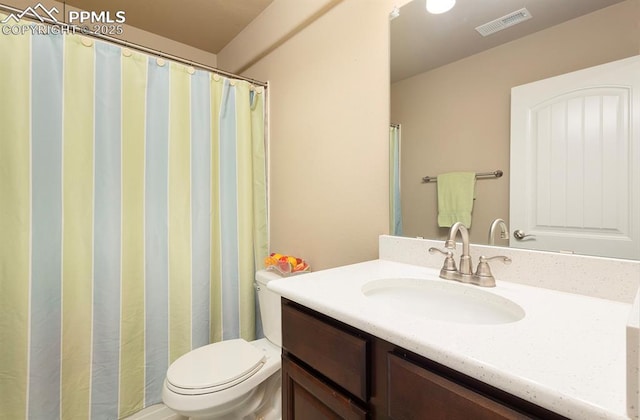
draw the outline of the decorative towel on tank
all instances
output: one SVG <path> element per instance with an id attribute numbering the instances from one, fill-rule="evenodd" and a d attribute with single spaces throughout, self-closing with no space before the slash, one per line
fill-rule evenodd
<path id="1" fill-rule="evenodd" d="M 475 172 L 452 172 L 438 175 L 437 180 L 438 202 L 438 225 L 441 227 L 449 227 L 456 222 L 462 222 L 467 228 L 471 227 L 475 182 Z"/>

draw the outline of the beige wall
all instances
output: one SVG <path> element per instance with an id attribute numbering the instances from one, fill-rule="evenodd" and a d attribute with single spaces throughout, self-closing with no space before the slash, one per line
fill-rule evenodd
<path id="1" fill-rule="evenodd" d="M 308 26 L 342 0 L 275 0 L 258 16 L 221 50 L 218 54 L 219 63 L 227 71 L 234 73 L 241 73 L 247 69 Z"/>
<path id="2" fill-rule="evenodd" d="M 628 0 L 624 2 L 445 66 L 393 84 L 391 88 L 391 122 L 402 124 L 402 190 L 403 224 L 405 235 L 432 238 L 444 238 L 448 229 L 437 227 L 437 192 L 435 183 L 421 184 L 421 177 L 452 171 L 472 171 L 481 172 L 501 169 L 506 173 L 502 178 L 477 181 L 471 233 L 471 242 L 486 243 L 488 230 L 492 220 L 498 217 L 509 220 L 509 160 L 510 92 L 511 87 L 626 57 L 640 54 L 640 0 Z"/>
<path id="3" fill-rule="evenodd" d="M 389 14 L 394 4 L 389 0 L 343 0 L 251 66 L 244 75 L 269 82 L 270 228 L 271 251 L 296 255 L 306 258 L 314 270 L 322 269 L 377 258 L 378 235 L 388 232 L 388 165 L 389 83 Z"/>

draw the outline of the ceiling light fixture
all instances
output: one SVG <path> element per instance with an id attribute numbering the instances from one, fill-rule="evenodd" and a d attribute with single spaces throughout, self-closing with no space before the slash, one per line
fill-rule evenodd
<path id="1" fill-rule="evenodd" d="M 444 13 L 448 11 L 455 6 L 456 0 L 426 0 L 426 8 L 429 13 L 435 14 L 439 14 Z"/>

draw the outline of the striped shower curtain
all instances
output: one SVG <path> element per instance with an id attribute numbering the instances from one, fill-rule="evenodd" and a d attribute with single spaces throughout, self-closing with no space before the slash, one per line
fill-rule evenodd
<path id="1" fill-rule="evenodd" d="M 0 35 L 0 419 L 120 419 L 161 400 L 162 383 L 169 364 L 185 352 L 208 343 L 235 337 L 254 338 L 255 324 L 253 281 L 256 264 L 266 255 L 266 199 L 263 110 L 264 89 L 77 35 L 32 35 L 28 30 L 25 35 Z"/>
<path id="2" fill-rule="evenodd" d="M 390 124 L 389 151 L 389 224 L 390 234 L 401 236 L 403 233 L 402 222 L 400 180 L 401 178 L 400 168 L 401 156 L 401 126 L 398 124 Z"/>

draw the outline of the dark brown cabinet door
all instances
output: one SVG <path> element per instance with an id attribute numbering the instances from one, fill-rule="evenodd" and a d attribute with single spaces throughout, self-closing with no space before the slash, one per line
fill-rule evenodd
<path id="1" fill-rule="evenodd" d="M 460 385 L 393 354 L 388 354 L 388 361 L 389 417 L 394 420 L 428 419 L 433 420 L 462 420 L 527 419 L 531 418 L 507 407 L 470 389 Z"/>
<path id="2" fill-rule="evenodd" d="M 327 323 L 290 305 L 282 305 L 282 313 L 283 349 L 297 358 L 362 401 L 367 401 L 368 397 L 367 377 L 367 363 L 368 341 Z"/>
<path id="3" fill-rule="evenodd" d="M 337 420 L 341 419 L 350 420 L 366 420 L 367 412 L 350 400 L 350 399 L 318 379 L 287 357 L 283 357 L 282 365 L 283 385 L 283 420 Z"/>

